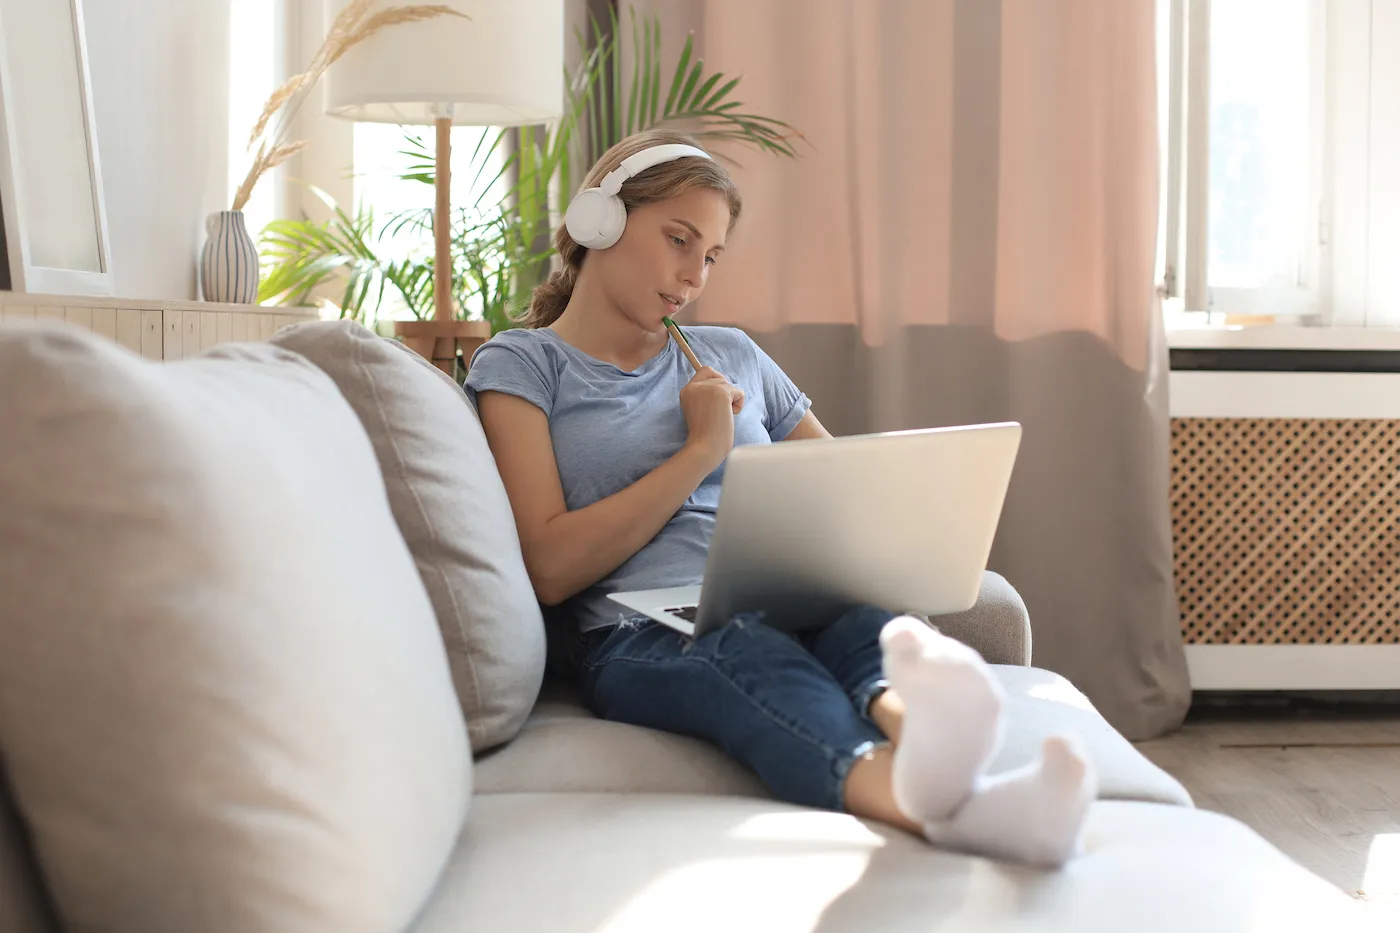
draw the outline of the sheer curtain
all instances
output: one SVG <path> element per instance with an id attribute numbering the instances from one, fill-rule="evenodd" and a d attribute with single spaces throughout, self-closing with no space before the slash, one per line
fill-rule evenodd
<path id="1" fill-rule="evenodd" d="M 1158 192 L 1154 0 L 652 0 L 634 5 L 659 12 L 672 50 L 692 31 L 708 65 L 742 77 L 738 95 L 752 110 L 799 126 L 810 143 L 797 162 L 736 150 L 734 172 L 745 194 L 745 214 L 693 320 L 738 325 L 752 333 L 814 399 L 817 414 L 836 434 L 1012 419 L 1025 425 L 1023 445 L 990 564 L 1021 590 L 1033 616 L 1035 663 L 1069 676 L 1125 735 L 1141 739 L 1176 727 L 1190 702 L 1172 575 L 1165 347 L 1154 288 Z"/>

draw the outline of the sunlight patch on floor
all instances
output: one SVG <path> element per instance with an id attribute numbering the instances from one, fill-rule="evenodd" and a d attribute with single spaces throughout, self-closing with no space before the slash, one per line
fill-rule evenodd
<path id="1" fill-rule="evenodd" d="M 1384 833 L 1375 835 L 1370 846 L 1362 888 L 1358 893 L 1360 898 L 1388 913 L 1393 913 L 1400 920 L 1400 833 Z"/>

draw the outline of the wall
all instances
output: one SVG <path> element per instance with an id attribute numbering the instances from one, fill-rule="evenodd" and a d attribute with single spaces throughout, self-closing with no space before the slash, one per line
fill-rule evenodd
<path id="1" fill-rule="evenodd" d="M 228 29 L 230 0 L 84 0 L 94 111 L 112 247 L 112 263 L 117 297 L 147 299 L 192 299 L 197 297 L 197 257 L 203 245 L 205 216 L 227 205 L 229 64 Z"/>

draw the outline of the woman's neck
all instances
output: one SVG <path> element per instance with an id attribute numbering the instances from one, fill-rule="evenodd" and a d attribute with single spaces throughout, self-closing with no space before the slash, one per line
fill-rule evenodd
<path id="1" fill-rule="evenodd" d="M 629 317 L 597 287 L 585 270 L 581 273 L 565 310 L 550 327 L 557 335 L 587 355 L 618 366 L 627 371 L 636 369 L 663 350 L 669 337 L 664 329 L 649 333 Z"/>

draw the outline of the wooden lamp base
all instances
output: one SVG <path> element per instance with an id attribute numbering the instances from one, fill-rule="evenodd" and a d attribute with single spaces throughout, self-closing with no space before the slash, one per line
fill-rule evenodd
<path id="1" fill-rule="evenodd" d="M 434 120 L 436 138 L 434 232 L 435 257 L 434 276 L 434 315 L 432 320 L 395 321 L 393 325 L 395 336 L 411 349 L 431 362 L 450 376 L 455 376 L 457 352 L 461 349 L 468 362 L 475 349 L 492 337 L 489 322 L 456 320 L 452 295 L 452 262 L 450 250 L 450 184 L 452 107 L 445 104 Z"/>
<path id="2" fill-rule="evenodd" d="M 476 349 L 491 337 L 491 324 L 483 321 L 437 320 L 393 321 L 394 334 L 407 346 L 449 375 L 454 375 L 457 353 L 460 348 L 468 362 Z"/>

